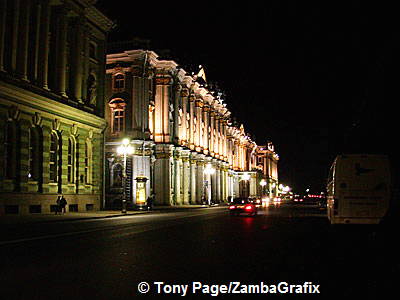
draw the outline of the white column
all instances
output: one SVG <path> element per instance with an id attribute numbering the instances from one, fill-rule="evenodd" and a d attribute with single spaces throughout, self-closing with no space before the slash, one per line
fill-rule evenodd
<path id="1" fill-rule="evenodd" d="M 172 150 L 173 146 L 166 144 L 158 144 L 155 151 L 156 159 L 154 168 L 155 180 L 154 184 L 155 200 L 155 205 L 172 205 L 171 180 L 172 182 L 171 174 Z"/>
<path id="2" fill-rule="evenodd" d="M 202 204 L 202 200 L 204 188 L 204 155 L 198 155 L 197 164 L 197 172 L 196 177 L 197 175 L 196 187 L 197 191 L 196 198 L 196 203 L 198 204 Z"/>
<path id="3" fill-rule="evenodd" d="M 216 202 L 218 197 L 217 196 L 217 170 L 218 166 L 217 165 L 217 161 L 216 159 L 212 159 L 212 165 L 215 170 L 215 171 L 211 176 L 211 189 L 212 199 L 215 203 Z"/>
<path id="4" fill-rule="evenodd" d="M 181 163 L 180 150 L 176 149 L 175 151 L 174 160 L 174 204 L 176 205 L 180 205 L 182 204 L 181 193 L 181 173 L 180 171 L 181 167 Z"/>
<path id="5" fill-rule="evenodd" d="M 183 157 L 182 156 L 183 171 L 183 175 L 182 173 L 183 179 L 183 204 L 187 205 L 188 204 L 190 203 L 189 195 L 190 185 L 190 181 L 191 173 L 189 157 L 189 153 L 185 153 Z"/>
<path id="6" fill-rule="evenodd" d="M 173 87 L 174 91 L 173 98 L 173 109 L 174 107 L 173 116 L 173 142 L 179 144 L 180 139 L 179 136 L 180 129 L 179 122 L 179 106 L 181 86 L 180 84 L 175 84 Z"/>
<path id="7" fill-rule="evenodd" d="M 257 196 L 257 174 L 255 173 L 251 173 L 250 184 L 250 196 L 254 197 Z"/>
<path id="8" fill-rule="evenodd" d="M 29 35 L 30 19 L 30 1 L 22 1 L 20 9 L 19 24 L 18 43 L 17 66 L 17 71 L 22 80 L 27 80 L 27 74 L 28 52 Z"/>
<path id="9" fill-rule="evenodd" d="M 38 67 L 38 81 L 41 87 L 48 90 L 48 66 L 49 44 L 49 38 L 50 32 L 49 34 L 50 14 L 50 7 L 48 1 L 41 1 L 42 8 L 41 12 L 40 21 L 41 25 L 40 26 L 39 50 Z"/>
<path id="10" fill-rule="evenodd" d="M 180 130 L 180 138 L 184 141 L 186 146 L 187 146 L 189 141 L 188 140 L 189 134 L 187 126 L 187 113 L 188 107 L 190 104 L 188 99 L 188 95 L 189 93 L 187 88 L 183 88 L 181 91 L 180 96 L 182 99 L 182 116 Z"/>
<path id="11" fill-rule="evenodd" d="M 19 33 L 18 28 L 19 22 L 20 4 L 20 0 L 13 0 L 13 5 L 14 3 L 12 15 L 13 13 L 13 19 L 12 17 L 13 23 L 11 24 L 12 36 L 11 45 L 9 45 L 11 48 L 11 69 L 14 73 L 16 71 L 17 59 L 17 52 L 19 39 L 18 38 Z"/>
<path id="12" fill-rule="evenodd" d="M 221 185 L 221 168 L 219 163 L 218 163 L 216 171 L 216 178 L 217 198 L 217 202 L 221 202 L 221 190 L 222 192 Z"/>
<path id="13" fill-rule="evenodd" d="M 196 178 L 197 170 L 197 166 L 196 161 L 192 154 L 191 156 L 190 163 L 190 204 L 196 204 L 196 182 L 197 182 Z"/>
<path id="14" fill-rule="evenodd" d="M 203 121 L 204 125 L 203 138 L 203 143 L 201 146 L 204 148 L 203 153 L 207 155 L 209 154 L 209 133 L 208 126 L 209 128 L 208 119 L 209 109 L 210 109 L 208 105 L 204 105 L 203 108 Z"/>
<path id="15" fill-rule="evenodd" d="M 221 195 L 222 199 L 220 199 L 224 202 L 226 202 L 227 194 L 227 180 L 226 168 L 225 163 L 224 163 L 221 170 L 222 176 L 222 191 Z"/>
<path id="16" fill-rule="evenodd" d="M 201 151 L 202 137 L 201 125 L 202 121 L 202 101 L 198 99 L 195 103 L 196 103 L 195 107 L 196 121 L 196 125 L 195 123 L 196 128 L 195 141 L 196 151 Z"/>
<path id="17" fill-rule="evenodd" d="M 209 147 L 210 155 L 213 156 L 215 151 L 214 152 L 215 147 L 214 142 L 215 144 L 214 137 L 214 118 L 215 114 L 211 107 L 210 113 L 209 111 L 210 117 L 210 128 L 211 130 L 209 139 L 210 139 L 209 143 Z"/>
<path id="18" fill-rule="evenodd" d="M 195 113 L 195 100 L 194 95 L 191 95 L 190 98 L 190 104 L 189 102 L 190 108 L 190 120 L 189 125 L 190 123 L 189 136 L 189 148 L 192 150 L 194 150 L 195 139 L 194 137 L 195 127 L 196 125 L 194 121 Z"/>
<path id="19" fill-rule="evenodd" d="M 57 87 L 57 91 L 61 96 L 66 96 L 66 73 L 67 51 L 67 30 L 68 26 L 67 17 L 67 11 L 63 8 L 59 13 L 59 32 L 58 45 L 59 53 L 57 53 L 58 58 L 57 61 L 57 70 L 58 76 Z"/>
<path id="20" fill-rule="evenodd" d="M 82 22 L 78 19 L 77 21 L 76 19 L 76 36 L 74 40 L 74 56 L 73 69 L 75 73 L 73 76 L 74 80 L 73 88 L 74 90 L 74 96 L 77 101 L 82 102 L 82 84 L 83 80 L 82 55 L 82 47 L 81 42 L 84 38 L 83 31 L 83 26 Z"/>

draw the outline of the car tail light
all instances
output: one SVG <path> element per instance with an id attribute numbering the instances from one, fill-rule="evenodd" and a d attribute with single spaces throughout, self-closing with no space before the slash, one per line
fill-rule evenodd
<path id="1" fill-rule="evenodd" d="M 246 207 L 245 205 L 245 210 L 252 210 L 253 209 L 251 205 L 247 205 Z"/>
<path id="2" fill-rule="evenodd" d="M 235 207 L 236 206 L 233 205 L 229 206 L 229 209 L 235 209 Z"/>

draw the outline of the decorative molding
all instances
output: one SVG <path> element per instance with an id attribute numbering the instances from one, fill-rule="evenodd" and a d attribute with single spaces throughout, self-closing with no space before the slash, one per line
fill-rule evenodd
<path id="1" fill-rule="evenodd" d="M 75 137 L 79 136 L 78 135 L 77 133 L 78 131 L 78 126 L 75 124 L 73 124 L 70 128 L 70 134 Z"/>
<path id="2" fill-rule="evenodd" d="M 20 111 L 19 107 L 15 105 L 11 105 L 8 109 L 8 120 L 13 121 L 18 121 L 20 116 Z"/>
<path id="3" fill-rule="evenodd" d="M 34 126 L 38 126 L 39 128 L 42 124 L 42 118 L 40 113 L 39 112 L 35 112 L 35 113 L 32 117 L 32 125 Z"/>
<path id="4" fill-rule="evenodd" d="M 61 126 L 61 121 L 60 123 L 59 119 L 54 119 L 52 122 L 52 130 L 57 131 L 59 131 Z"/>

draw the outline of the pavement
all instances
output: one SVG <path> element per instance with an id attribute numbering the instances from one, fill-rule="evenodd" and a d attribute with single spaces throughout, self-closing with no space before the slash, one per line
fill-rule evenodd
<path id="1" fill-rule="evenodd" d="M 157 212 L 158 213 L 176 211 L 183 211 L 202 208 L 207 208 L 207 205 L 182 205 L 178 206 L 156 206 L 151 210 L 129 210 L 125 213 L 123 213 L 119 210 L 102 210 L 98 211 L 76 212 L 68 212 L 61 215 L 52 213 L 50 214 L 40 214 L 18 215 L 10 215 L 0 216 L 0 225 L 5 224 L 24 224 L 31 223 L 54 222 L 59 222 L 81 220 L 87 219 L 110 218 L 136 215 L 153 213 Z"/>

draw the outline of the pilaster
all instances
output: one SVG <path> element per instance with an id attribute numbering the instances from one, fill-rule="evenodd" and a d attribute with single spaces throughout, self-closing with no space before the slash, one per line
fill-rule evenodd
<path id="1" fill-rule="evenodd" d="M 67 16 L 67 11 L 65 8 L 61 8 L 59 14 L 59 29 L 58 33 L 59 37 L 58 42 L 58 47 L 57 72 L 58 79 L 57 86 L 57 92 L 62 96 L 66 97 L 66 73 L 67 51 L 67 31 L 68 27 Z"/>
<path id="2" fill-rule="evenodd" d="M 190 204 L 196 204 L 196 194 L 197 170 L 197 166 L 196 161 L 195 154 L 193 151 L 190 155 Z"/>
<path id="3" fill-rule="evenodd" d="M 190 190 L 190 180 L 191 174 L 190 161 L 189 157 L 190 155 L 190 151 L 188 150 L 182 150 L 181 154 L 182 160 L 182 173 L 183 181 L 182 179 L 183 189 L 183 204 L 188 205 L 190 202 L 189 194 Z"/>
<path id="4" fill-rule="evenodd" d="M 17 63 L 17 72 L 19 76 L 22 80 L 27 80 L 27 74 L 28 52 L 29 33 L 30 27 L 30 1 L 24 1 L 20 4 L 24 4 L 20 7 L 19 24 L 18 42 Z"/>
<path id="5" fill-rule="evenodd" d="M 49 44 L 49 38 L 50 32 L 49 34 L 50 18 L 50 9 L 49 2 L 46 0 L 41 2 L 41 6 L 40 25 L 41 23 L 40 30 L 39 48 L 38 67 L 38 82 L 41 87 L 48 90 L 48 66 Z"/>
<path id="6" fill-rule="evenodd" d="M 181 156 L 181 152 L 182 148 L 178 147 L 174 149 L 174 176 L 173 180 L 174 186 L 174 204 L 176 205 L 180 205 L 182 204 L 181 191 L 181 175 L 182 177 L 181 170 L 182 161 Z"/>
<path id="7" fill-rule="evenodd" d="M 202 154 L 197 154 L 197 158 L 196 162 L 197 166 L 197 174 L 196 187 L 197 191 L 196 198 L 196 203 L 199 204 L 203 204 L 204 192 L 204 172 L 205 160 L 204 162 L 205 156 Z"/>

